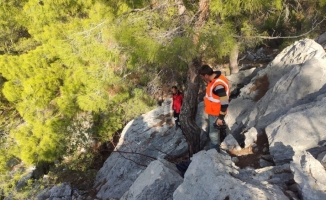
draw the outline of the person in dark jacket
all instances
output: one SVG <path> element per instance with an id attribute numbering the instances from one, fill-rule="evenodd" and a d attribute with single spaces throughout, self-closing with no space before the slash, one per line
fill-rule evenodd
<path id="1" fill-rule="evenodd" d="M 180 122 L 179 117 L 182 104 L 183 96 L 183 94 L 178 90 L 177 86 L 172 86 L 172 106 L 173 112 L 175 123 L 175 129 L 181 128 L 180 127 Z"/>

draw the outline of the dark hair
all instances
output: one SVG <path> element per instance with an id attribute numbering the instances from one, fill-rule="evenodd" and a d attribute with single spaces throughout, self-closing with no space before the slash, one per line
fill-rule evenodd
<path id="1" fill-rule="evenodd" d="M 209 65 L 205 64 L 206 65 L 202 65 L 201 69 L 199 70 L 199 74 L 204 76 L 205 75 L 212 75 L 213 74 L 213 70 Z"/>
<path id="2" fill-rule="evenodd" d="M 178 90 L 177 86 L 172 86 L 172 88 Z"/>

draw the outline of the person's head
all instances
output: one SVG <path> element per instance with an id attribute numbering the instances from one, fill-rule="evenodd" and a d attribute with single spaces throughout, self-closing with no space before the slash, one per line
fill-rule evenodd
<path id="1" fill-rule="evenodd" d="M 205 64 L 204 66 L 203 64 L 199 71 L 200 76 L 204 81 L 209 82 L 210 80 L 210 78 L 214 72 L 212 68 L 209 65 Z"/>
<path id="2" fill-rule="evenodd" d="M 177 94 L 178 93 L 178 89 L 177 86 L 172 86 L 172 92 L 173 94 Z"/>

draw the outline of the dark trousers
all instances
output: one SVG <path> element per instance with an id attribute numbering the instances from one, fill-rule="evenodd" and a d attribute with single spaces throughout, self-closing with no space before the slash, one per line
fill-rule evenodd
<path id="1" fill-rule="evenodd" d="M 179 127 L 180 127 L 180 123 L 179 118 L 180 113 L 176 113 L 175 109 L 173 115 L 174 115 L 175 125 Z"/>

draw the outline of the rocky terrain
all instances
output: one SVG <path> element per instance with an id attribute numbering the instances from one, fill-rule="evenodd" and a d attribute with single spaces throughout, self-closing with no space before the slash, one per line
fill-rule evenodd
<path id="1" fill-rule="evenodd" d="M 220 153 L 206 148 L 207 138 L 206 130 L 207 124 L 202 102 L 198 104 L 197 124 L 201 129 L 201 144 L 204 149 L 193 156 L 193 158 L 183 178 L 175 165 L 187 156 L 187 144 L 180 129 L 175 131 L 170 109 L 170 100 L 165 101 L 160 107 L 131 121 L 124 128 L 114 153 L 111 154 L 97 174 L 96 179 L 90 193 L 82 194 L 78 193 L 67 183 L 51 188 L 47 188 L 38 195 L 38 199 L 144 199 L 215 199 L 276 199 L 306 199 L 313 200 L 326 199 L 326 131 L 326 56 L 324 48 L 325 40 L 321 36 L 316 41 L 309 39 L 300 40 L 289 46 L 281 52 L 268 64 L 259 68 L 243 69 L 238 73 L 228 77 L 235 96 L 230 103 L 228 114 L 226 120 L 229 127 L 229 134 L 221 145 L 224 150 Z"/>

